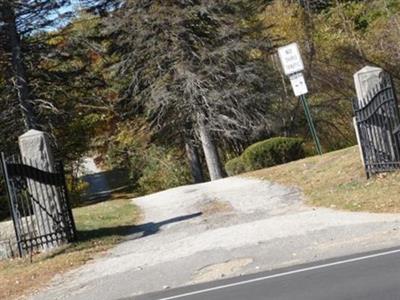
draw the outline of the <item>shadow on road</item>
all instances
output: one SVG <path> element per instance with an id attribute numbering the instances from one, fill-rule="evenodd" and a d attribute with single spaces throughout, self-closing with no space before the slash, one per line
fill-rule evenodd
<path id="1" fill-rule="evenodd" d="M 141 238 L 152 235 L 158 233 L 163 226 L 170 224 L 182 222 L 191 219 L 201 216 L 203 212 L 199 212 L 193 214 L 181 216 L 165 220 L 157 223 L 151 222 L 135 226 L 121 226 L 104 228 L 100 228 L 95 230 L 79 231 L 78 233 L 78 237 L 80 241 L 88 241 L 92 239 L 105 237 L 110 236 L 124 236 L 126 240 L 132 240 Z"/>

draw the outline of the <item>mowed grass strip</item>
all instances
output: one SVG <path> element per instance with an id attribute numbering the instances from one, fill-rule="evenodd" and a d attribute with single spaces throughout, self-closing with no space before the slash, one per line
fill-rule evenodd
<path id="1" fill-rule="evenodd" d="M 357 146 L 346 149 L 308 158 L 290 163 L 256 171 L 242 175 L 273 181 L 286 185 L 294 186 L 300 188 L 304 193 L 306 199 L 306 203 L 312 206 L 317 206 L 354 211 L 363 211 L 381 213 L 400 213 L 400 172 L 387 173 L 378 175 L 367 181 Z"/>
<path id="2" fill-rule="evenodd" d="M 57 250 L 47 254 L 34 255 L 32 264 L 29 258 L 23 259 L 17 259 L 10 261 L 0 261 L 0 299 L 14 299 L 27 294 L 33 293 L 46 284 L 56 275 L 80 266 L 93 259 L 123 240 L 123 238 L 134 225 L 137 224 L 139 217 L 139 211 L 130 200 L 132 195 L 124 194 L 114 195 L 111 200 L 87 206 L 74 209 L 73 212 L 79 236 L 79 240 L 75 243 L 64 246 Z"/>

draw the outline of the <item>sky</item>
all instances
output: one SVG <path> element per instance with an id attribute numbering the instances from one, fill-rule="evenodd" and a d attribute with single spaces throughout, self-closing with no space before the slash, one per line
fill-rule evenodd
<path id="1" fill-rule="evenodd" d="M 80 1 L 78 0 L 71 0 L 71 5 L 66 6 L 60 9 L 59 12 L 61 14 L 68 12 L 72 12 L 78 8 L 80 4 Z"/>
<path id="2" fill-rule="evenodd" d="M 48 17 L 51 19 L 55 19 L 64 14 L 76 11 L 80 4 L 80 1 L 78 0 L 71 0 L 71 5 L 66 6 L 53 13 L 53 14 Z M 60 22 L 57 27 L 59 28 L 62 27 L 68 23 L 69 19 L 65 19 L 67 20 Z M 46 31 L 52 31 L 58 29 L 54 27 L 49 27 Z"/>

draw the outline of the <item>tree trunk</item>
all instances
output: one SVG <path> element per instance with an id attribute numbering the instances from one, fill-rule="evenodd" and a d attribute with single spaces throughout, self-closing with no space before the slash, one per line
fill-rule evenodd
<path id="1" fill-rule="evenodd" d="M 10 47 L 12 56 L 12 66 L 15 78 L 14 83 L 18 97 L 24 120 L 24 123 L 27 130 L 36 128 L 36 121 L 33 106 L 30 100 L 30 94 L 26 72 L 21 49 L 21 43 L 20 36 L 17 29 L 15 12 L 12 6 L 7 2 L 0 6 L 3 18 L 5 22 L 10 43 Z"/>
<path id="2" fill-rule="evenodd" d="M 201 164 L 198 152 L 192 140 L 188 138 L 185 142 L 185 145 L 187 156 L 189 163 L 193 180 L 194 183 L 200 183 L 204 182 L 204 178 Z"/>
<path id="3" fill-rule="evenodd" d="M 199 129 L 200 138 L 202 145 L 203 150 L 205 155 L 207 166 L 211 180 L 215 180 L 223 178 L 223 172 L 221 166 L 220 159 L 214 142 L 209 132 L 204 123 L 204 119 L 200 119 L 198 123 Z"/>

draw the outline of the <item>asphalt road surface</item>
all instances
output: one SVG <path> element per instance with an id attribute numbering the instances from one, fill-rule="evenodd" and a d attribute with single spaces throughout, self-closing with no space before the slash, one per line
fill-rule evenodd
<path id="1" fill-rule="evenodd" d="M 400 249 L 389 249 L 389 250 L 327 261 L 248 276 L 181 288 L 127 299 L 138 300 L 265 300 L 271 299 L 282 300 L 340 300 L 344 299 L 381 300 L 400 300 Z"/>
<path id="2" fill-rule="evenodd" d="M 236 177 L 231 177 L 220 180 L 196 185 L 183 186 L 132 200 L 140 209 L 143 217 L 142 224 L 132 229 L 124 242 L 97 259 L 79 268 L 56 277 L 46 287 L 29 297 L 33 300 L 113 300 L 163 291 L 169 296 L 172 289 L 241 276 L 238 280 L 242 280 L 251 274 L 296 266 L 323 260 L 399 246 L 400 236 L 400 214 L 374 214 L 362 212 L 347 212 L 304 205 L 301 191 L 295 188 L 282 186 L 272 182 Z M 264 299 L 278 297 L 279 293 L 289 293 L 285 286 L 279 291 L 279 283 L 287 284 L 287 279 L 295 278 L 294 284 L 303 280 L 302 275 L 270 279 L 208 293 L 193 295 L 194 299 L 210 299 L 214 296 L 232 300 L 230 293 L 239 295 L 236 299 L 254 299 L 258 295 Z M 266 292 L 263 287 L 270 285 L 272 290 Z M 246 296 L 238 297 L 243 290 Z M 185 287 L 184 292 L 191 290 Z M 281 298 L 288 299 L 289 295 Z"/>

